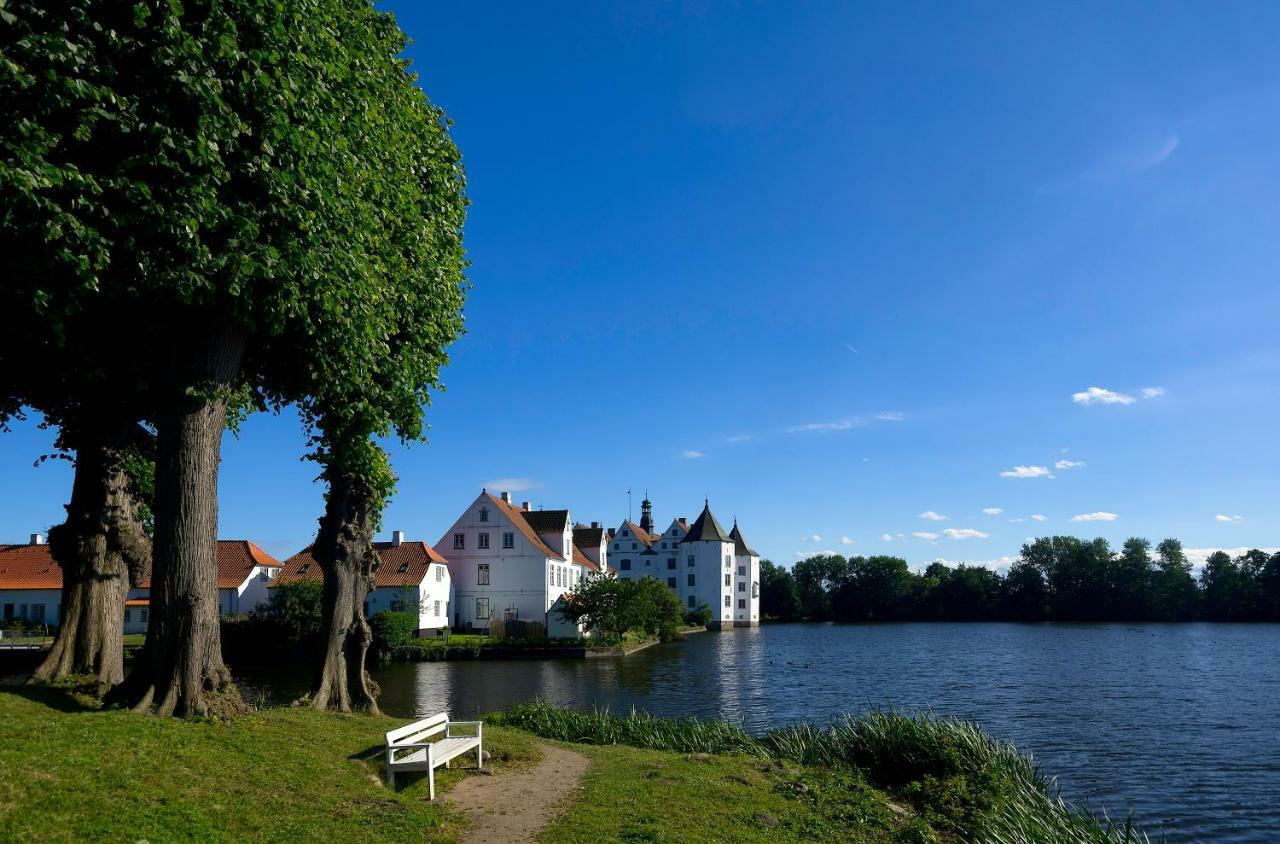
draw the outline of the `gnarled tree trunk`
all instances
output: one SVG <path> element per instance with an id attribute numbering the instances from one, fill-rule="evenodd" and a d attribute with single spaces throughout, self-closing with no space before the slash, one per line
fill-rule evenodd
<path id="1" fill-rule="evenodd" d="M 372 542 L 374 498 L 367 486 L 331 464 L 324 473 L 329 486 L 325 512 L 312 553 L 324 572 L 324 590 L 321 632 L 324 638 L 323 658 L 314 684 L 311 705 L 315 709 L 335 709 L 346 712 L 356 709 L 379 713 L 376 701 L 378 688 L 366 670 L 366 655 L 373 636 L 364 615 L 364 601 L 372 587 L 379 558 Z"/>
<path id="2" fill-rule="evenodd" d="M 150 565 L 151 546 L 138 517 L 138 508 L 124 464 L 141 430 L 132 424 L 115 428 L 101 427 L 79 438 L 71 499 L 67 507 L 67 520 L 50 531 L 50 549 L 63 574 L 60 626 L 50 651 L 31 677 L 36 682 L 76 675 L 94 675 L 101 684 L 114 685 L 123 681 L 123 603 L 129 587 L 137 585 Z"/>
<path id="3" fill-rule="evenodd" d="M 155 480 L 153 572 L 150 590 L 150 617 L 143 657 L 113 698 L 138 710 L 160 715 L 226 717 L 247 710 L 222 659 L 216 578 L 217 488 L 221 439 L 226 422 L 227 396 L 238 380 L 245 348 L 244 333 L 226 324 L 195 333 L 189 354 L 178 353 L 170 393 L 156 409 L 157 449 Z M 199 395 L 190 395 L 183 387 L 193 386 Z"/>

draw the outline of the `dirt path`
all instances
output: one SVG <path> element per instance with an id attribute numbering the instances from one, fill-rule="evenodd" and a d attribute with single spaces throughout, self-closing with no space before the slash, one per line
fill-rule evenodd
<path id="1" fill-rule="evenodd" d="M 464 839 L 464 844 L 482 844 L 530 842 L 556 817 L 579 791 L 582 778 L 590 767 L 590 760 L 581 754 L 550 746 L 543 746 L 544 758 L 532 768 L 515 773 L 469 777 L 456 785 L 448 794 L 448 799 L 472 821 L 472 828 Z"/>

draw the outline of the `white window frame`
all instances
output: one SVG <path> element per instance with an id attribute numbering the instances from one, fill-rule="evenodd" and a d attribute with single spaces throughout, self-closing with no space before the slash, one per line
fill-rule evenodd
<path id="1" fill-rule="evenodd" d="M 477 586 L 486 586 L 490 585 L 490 569 L 489 564 L 477 564 Z"/>

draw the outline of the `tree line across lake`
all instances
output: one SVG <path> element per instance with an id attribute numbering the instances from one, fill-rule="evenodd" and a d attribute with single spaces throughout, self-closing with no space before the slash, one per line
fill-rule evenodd
<path id="1" fill-rule="evenodd" d="M 902 621 L 1280 621 L 1280 554 L 1253 549 L 1234 558 L 1222 550 L 1210 555 L 1197 578 L 1179 540 L 1167 538 L 1154 548 L 1148 539 L 1130 537 L 1118 552 L 1104 539 L 1086 540 L 1070 536 L 1036 538 L 1022 547 L 1020 558 L 1003 574 L 979 565 L 948 566 L 936 561 L 920 573 L 911 571 L 906 561 L 895 556 L 817 555 L 798 562 L 790 570 L 766 560 L 761 565 L 761 615 L 777 620 Z"/>

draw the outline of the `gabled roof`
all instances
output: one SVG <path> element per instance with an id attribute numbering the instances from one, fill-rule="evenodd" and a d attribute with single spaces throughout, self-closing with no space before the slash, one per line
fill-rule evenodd
<path id="1" fill-rule="evenodd" d="M 0 545 L 0 588 L 13 589 L 60 589 L 62 585 L 62 573 L 60 568 L 54 561 L 48 545 L 23 544 L 25 545 Z"/>
<path id="2" fill-rule="evenodd" d="M 629 529 L 636 539 L 643 543 L 647 547 L 652 545 L 659 538 L 657 535 L 651 534 L 638 525 L 628 520 L 623 522 L 623 527 Z"/>
<path id="3" fill-rule="evenodd" d="M 589 571 L 598 571 L 599 567 L 586 556 L 575 542 L 572 548 L 572 554 L 573 562 L 583 566 Z"/>
<path id="4" fill-rule="evenodd" d="M 426 576 L 431 564 L 448 564 L 444 558 L 423 542 L 415 541 L 398 545 L 388 542 L 378 542 L 373 544 L 381 559 L 374 576 L 374 587 L 398 587 L 419 585 Z M 273 582 L 273 586 L 283 583 L 304 580 L 323 581 L 323 572 L 312 553 L 312 545 L 286 560 L 282 571 Z"/>
<path id="5" fill-rule="evenodd" d="M 520 512 L 525 521 L 539 534 L 562 534 L 569 522 L 569 510 L 521 510 Z"/>
<path id="6" fill-rule="evenodd" d="M 549 558 L 559 561 L 565 561 L 564 556 L 546 545 L 525 517 L 534 511 L 523 511 L 518 507 L 486 492 L 482 494 L 501 511 L 533 546 Z M 536 511 L 537 512 L 565 512 L 567 522 L 567 511 Z"/>
<path id="7" fill-rule="evenodd" d="M 62 585 L 62 571 L 53 559 L 48 545 L 0 545 L 0 588 L 60 589 Z M 255 566 L 280 567 L 282 564 L 250 540 L 217 540 L 217 589 L 235 588 L 245 581 Z M 150 572 L 148 571 L 139 585 L 143 588 L 150 588 Z"/>
<path id="8" fill-rule="evenodd" d="M 605 532 L 603 528 L 599 527 L 590 527 L 583 525 L 575 525 L 573 529 L 573 540 L 574 544 L 579 546 L 597 548 L 604 542 Z"/>
<path id="9" fill-rule="evenodd" d="M 735 544 L 735 556 L 747 556 L 756 557 L 761 556 L 753 550 L 743 536 L 735 519 L 730 535 Z"/>
<path id="10" fill-rule="evenodd" d="M 691 526 L 687 535 L 680 542 L 715 541 L 729 543 L 734 541 L 722 528 L 709 509 L 709 503 L 704 503 L 704 509 Z"/>

